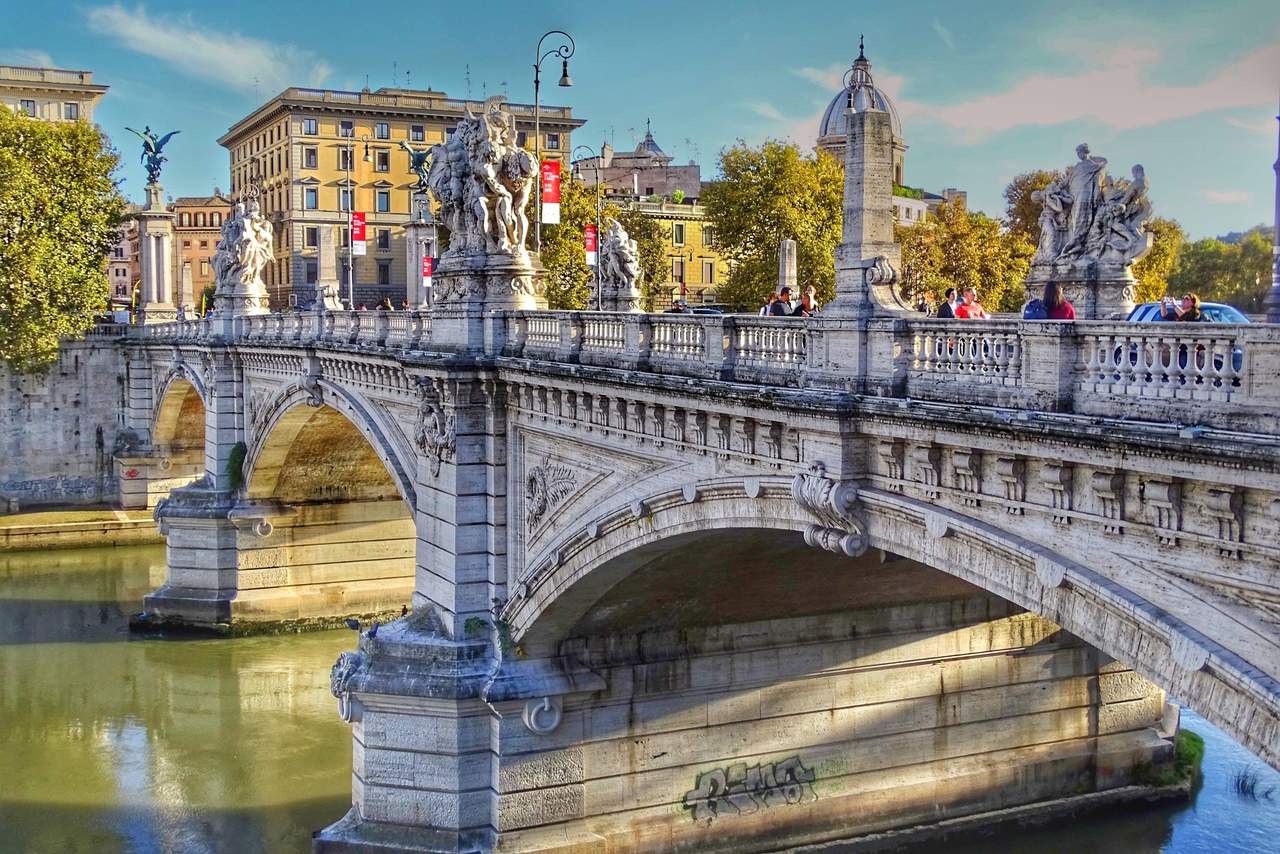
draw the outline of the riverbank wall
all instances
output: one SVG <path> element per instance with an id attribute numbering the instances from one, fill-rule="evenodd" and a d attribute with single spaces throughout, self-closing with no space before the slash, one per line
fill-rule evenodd
<path id="1" fill-rule="evenodd" d="M 112 459 L 120 431 L 119 415 L 124 409 L 125 369 L 123 356 L 113 335 L 91 335 L 83 339 L 63 341 L 57 361 L 41 372 L 16 373 L 0 365 L 0 513 L 13 513 L 30 508 L 95 505 L 114 501 L 118 492 Z"/>

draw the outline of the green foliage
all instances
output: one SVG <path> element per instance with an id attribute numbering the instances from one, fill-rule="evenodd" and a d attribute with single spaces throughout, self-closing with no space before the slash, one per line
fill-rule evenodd
<path id="1" fill-rule="evenodd" d="M 35 370 L 55 361 L 60 337 L 84 334 L 108 302 L 106 261 L 124 216 L 124 203 L 111 176 L 119 161 L 104 135 L 86 122 L 52 123 L 20 116 L 0 105 L 0 223 L 4 228 L 0 246 L 0 356 L 17 370 Z"/>
<path id="2" fill-rule="evenodd" d="M 228 456 L 226 473 L 229 491 L 234 492 L 238 491 L 244 482 L 243 466 L 247 455 L 247 445 L 243 442 L 238 442 L 233 447 Z"/>
<path id="3" fill-rule="evenodd" d="M 214 299 L 216 292 L 216 285 L 209 285 L 203 288 L 199 310 L 202 317 L 214 309 Z"/>
<path id="4" fill-rule="evenodd" d="M 893 184 L 893 195 L 899 197 L 920 200 L 924 198 L 924 190 L 894 183 Z"/>
<path id="5" fill-rule="evenodd" d="M 1271 283 L 1272 265 L 1272 247 L 1262 230 L 1255 229 L 1244 236 L 1238 243 L 1229 244 L 1210 237 L 1184 245 L 1168 281 L 1169 290 L 1177 294 L 1192 292 L 1207 301 L 1228 303 L 1247 313 L 1261 312 Z"/>
<path id="6" fill-rule="evenodd" d="M 1019 310 L 1024 301 L 1024 282 L 1035 247 L 1025 238 L 1002 229 L 1000 222 L 978 212 L 970 211 L 961 203 L 943 202 L 920 223 L 895 226 L 895 239 L 902 245 L 904 290 L 912 300 L 928 290 L 934 292 L 941 303 L 946 287 L 976 287 L 981 304 L 990 312 Z"/>
<path id="7" fill-rule="evenodd" d="M 1004 223 L 1006 230 L 1013 234 L 1026 238 L 1033 245 L 1038 241 L 1040 232 L 1039 218 L 1043 210 L 1043 202 L 1032 198 L 1032 193 L 1044 189 L 1051 181 L 1064 179 L 1063 172 L 1056 170 L 1036 170 L 1015 176 L 1006 188 L 1003 195 L 1006 201 L 1006 213 Z"/>
<path id="8" fill-rule="evenodd" d="M 676 204 L 682 204 L 686 196 L 683 190 L 677 189 L 671 193 L 672 201 Z"/>
<path id="9" fill-rule="evenodd" d="M 541 261 L 546 269 L 546 296 L 549 308 L 555 310 L 578 310 L 588 308 L 592 297 L 593 277 L 592 269 L 585 264 L 583 229 L 588 224 L 594 225 L 596 220 L 596 190 L 570 179 L 561 184 L 560 225 L 543 225 L 542 234 Z"/>
<path id="10" fill-rule="evenodd" d="M 658 219 L 644 215 L 639 209 L 620 210 L 610 204 L 606 209 L 606 215 L 616 218 L 628 233 L 629 237 L 637 242 L 642 273 L 641 289 L 642 293 L 642 307 L 647 311 L 653 310 L 657 287 L 665 282 L 667 271 L 667 247 L 670 236 L 670 227 Z"/>
<path id="11" fill-rule="evenodd" d="M 1174 739 L 1174 761 L 1158 768 L 1146 763 L 1135 770 L 1138 782 L 1157 787 L 1182 786 L 1190 786 L 1199 775 L 1205 751 L 1204 739 L 1192 730 L 1180 729 Z"/>
<path id="12" fill-rule="evenodd" d="M 1168 277 L 1173 268 L 1186 240 L 1185 232 L 1176 220 L 1161 218 L 1153 218 L 1145 224 L 1146 231 L 1153 236 L 1152 250 L 1147 255 L 1132 266 L 1132 273 L 1138 280 L 1136 302 L 1143 303 L 1155 301 L 1167 293 Z"/>
<path id="13" fill-rule="evenodd" d="M 473 637 L 479 635 L 488 629 L 488 622 L 482 618 L 476 617 L 469 617 L 464 622 L 463 628 L 465 637 Z"/>
<path id="14" fill-rule="evenodd" d="M 724 178 L 705 188 L 701 200 L 714 227 L 721 256 L 729 262 L 728 280 L 718 288 L 720 302 L 739 309 L 759 307 L 776 286 L 778 245 L 783 238 L 797 241 L 798 281 L 802 287 L 815 286 L 820 304 L 834 299 L 834 251 L 841 238 L 843 167 L 829 155 L 804 156 L 795 145 L 769 141 L 753 148 L 741 141 L 720 154 L 720 169 Z"/>

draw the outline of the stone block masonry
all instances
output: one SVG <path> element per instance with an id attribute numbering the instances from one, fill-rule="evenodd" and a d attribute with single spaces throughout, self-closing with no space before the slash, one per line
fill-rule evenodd
<path id="1" fill-rule="evenodd" d="M 19 375 L 0 365 L 0 512 L 15 512 L 29 507 L 96 504 L 114 501 L 117 492 L 112 457 L 117 440 L 124 390 L 124 362 L 115 338 L 92 338 L 64 343 L 57 361 L 43 372 Z"/>

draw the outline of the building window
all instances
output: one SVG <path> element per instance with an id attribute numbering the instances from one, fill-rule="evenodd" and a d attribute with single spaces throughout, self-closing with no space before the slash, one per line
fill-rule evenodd
<path id="1" fill-rule="evenodd" d="M 314 169 L 318 168 L 318 151 L 317 147 L 311 146 L 303 149 L 304 155 L 304 162 L 303 167 L 307 169 Z"/>
<path id="2" fill-rule="evenodd" d="M 34 117 L 36 114 L 36 104 L 35 100 L 27 99 L 21 99 L 19 103 L 20 110 L 24 112 L 29 116 Z"/>
<path id="3" fill-rule="evenodd" d="M 200 275 L 203 277 L 208 277 L 210 273 L 210 264 L 209 259 L 205 258 L 200 260 Z"/>
<path id="4" fill-rule="evenodd" d="M 342 171 L 351 171 L 354 167 L 354 151 L 350 148 L 345 147 L 338 149 L 338 164 L 337 168 Z"/>
<path id="5" fill-rule="evenodd" d="M 715 244 L 714 228 L 710 226 L 705 226 L 703 229 L 703 245 L 707 247 L 713 247 Z"/>
<path id="6" fill-rule="evenodd" d="M 195 215 L 195 227 L 205 227 L 206 221 L 205 214 L 202 212 L 197 212 Z"/>
<path id="7" fill-rule="evenodd" d="M 350 231 L 349 227 L 344 226 L 340 227 L 341 239 L 341 245 L 345 248 L 350 246 Z"/>
<path id="8" fill-rule="evenodd" d="M 63 105 L 63 111 L 64 119 L 73 121 L 79 119 L 79 107 L 78 103 L 72 102 L 65 102 Z"/>
<path id="9" fill-rule="evenodd" d="M 191 214 L 183 212 L 180 216 L 180 225 L 184 227 L 189 227 L 191 224 Z"/>
<path id="10" fill-rule="evenodd" d="M 673 224 L 672 231 L 672 235 L 673 245 L 679 246 L 683 246 L 685 242 L 685 224 L 677 222 Z"/>
<path id="11" fill-rule="evenodd" d="M 702 262 L 702 282 L 705 284 L 715 284 L 715 265 L 714 261 L 704 259 Z"/>
<path id="12" fill-rule="evenodd" d="M 184 240 L 183 243 L 183 248 L 186 249 L 190 249 L 191 247 L 191 241 L 189 240 Z"/>
<path id="13" fill-rule="evenodd" d="M 378 229 L 376 235 L 377 250 L 390 250 L 390 229 Z"/>
<path id="14" fill-rule="evenodd" d="M 352 138 L 355 136 L 353 122 L 349 121 L 340 121 L 339 136 L 343 137 Z"/>
<path id="15" fill-rule="evenodd" d="M 385 122 L 379 122 L 375 124 L 375 137 L 379 139 L 390 139 L 390 131 L 389 124 Z"/>
<path id="16" fill-rule="evenodd" d="M 305 188 L 304 193 L 304 208 L 308 210 L 313 210 L 318 209 L 318 192 L 317 188 Z"/>
<path id="17" fill-rule="evenodd" d="M 304 234 L 304 246 L 307 248 L 313 248 L 318 247 L 318 227 L 306 227 Z"/>
<path id="18" fill-rule="evenodd" d="M 526 146 L 528 141 L 528 133 L 525 131 L 517 131 L 517 135 L 516 142 L 517 146 L 522 148 Z"/>
<path id="19" fill-rule="evenodd" d="M 672 281 L 683 284 L 684 282 L 684 263 L 683 259 L 672 259 Z"/>
<path id="20" fill-rule="evenodd" d="M 411 140 L 419 142 L 424 141 L 425 137 L 425 130 L 423 125 L 411 125 L 411 130 L 410 132 Z"/>
<path id="21" fill-rule="evenodd" d="M 545 147 L 549 150 L 560 150 L 560 133 L 547 133 L 545 136 L 546 143 Z"/>
<path id="22" fill-rule="evenodd" d="M 318 266 L 316 262 L 312 261 L 306 262 L 305 282 L 308 284 L 315 284 L 318 279 Z"/>
<path id="23" fill-rule="evenodd" d="M 220 227 L 222 224 L 222 214 L 217 212 L 211 214 L 210 221 L 212 226 L 216 227 Z"/>
<path id="24" fill-rule="evenodd" d="M 305 135 L 317 135 L 318 131 L 317 120 L 313 118 L 304 118 L 302 122 L 302 130 Z"/>
<path id="25" fill-rule="evenodd" d="M 208 247 L 208 241 L 206 240 L 201 240 L 200 243 L 200 248 L 205 249 L 209 248 Z"/>
<path id="26" fill-rule="evenodd" d="M 390 262 L 386 261 L 379 261 L 377 267 L 378 285 L 390 285 Z"/>
<path id="27" fill-rule="evenodd" d="M 386 150 L 378 150 L 375 155 L 375 171 L 382 172 L 389 172 L 389 168 L 390 152 Z"/>
<path id="28" fill-rule="evenodd" d="M 645 191 L 645 196 L 654 196 L 654 187 L 648 186 Z"/>
<path id="29" fill-rule="evenodd" d="M 339 194 L 339 209 L 342 211 L 349 211 L 353 210 L 354 194 L 354 189 L 342 188 Z"/>
<path id="30" fill-rule="evenodd" d="M 376 196 L 376 210 L 379 212 L 390 212 L 390 191 L 386 190 L 378 190 Z"/>

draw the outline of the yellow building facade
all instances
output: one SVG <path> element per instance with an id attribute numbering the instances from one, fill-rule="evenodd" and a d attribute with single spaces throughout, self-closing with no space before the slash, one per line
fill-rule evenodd
<path id="1" fill-rule="evenodd" d="M 109 87 L 92 82 L 93 72 L 87 71 L 5 65 L 0 65 L 0 102 L 16 113 L 20 111 L 34 118 L 49 121 L 74 121 L 82 119 L 92 124 L 94 109 Z"/>
<path id="2" fill-rule="evenodd" d="M 241 120 L 217 141 L 230 152 L 231 196 L 238 196 L 255 180 L 261 181 L 261 210 L 275 224 L 275 261 L 264 274 L 273 309 L 313 303 L 319 271 L 320 228 L 340 228 L 337 264 L 341 296 L 346 299 L 348 263 L 353 261 L 354 303 L 372 306 L 385 296 L 398 305 L 406 295 L 406 263 L 403 227 L 412 217 L 412 187 L 416 181 L 405 144 L 419 150 L 444 141 L 468 108 L 479 115 L 483 102 L 448 98 L 442 91 L 386 88 L 359 92 L 289 88 Z M 540 116 L 542 158 L 564 160 L 572 150 L 570 134 L 585 123 L 568 107 L 542 106 Z M 351 209 L 366 214 L 366 255 L 349 257 L 347 226 Z M 510 104 L 520 143 L 533 151 L 534 107 L 529 104 Z"/>
<path id="3" fill-rule="evenodd" d="M 189 310 L 199 310 L 201 296 L 206 287 L 214 286 L 216 279 L 212 269 L 212 262 L 221 234 L 221 227 L 232 211 L 232 201 L 216 188 L 211 196 L 178 197 L 170 207 L 174 214 L 174 253 L 173 286 L 175 303 L 187 306 Z"/>

